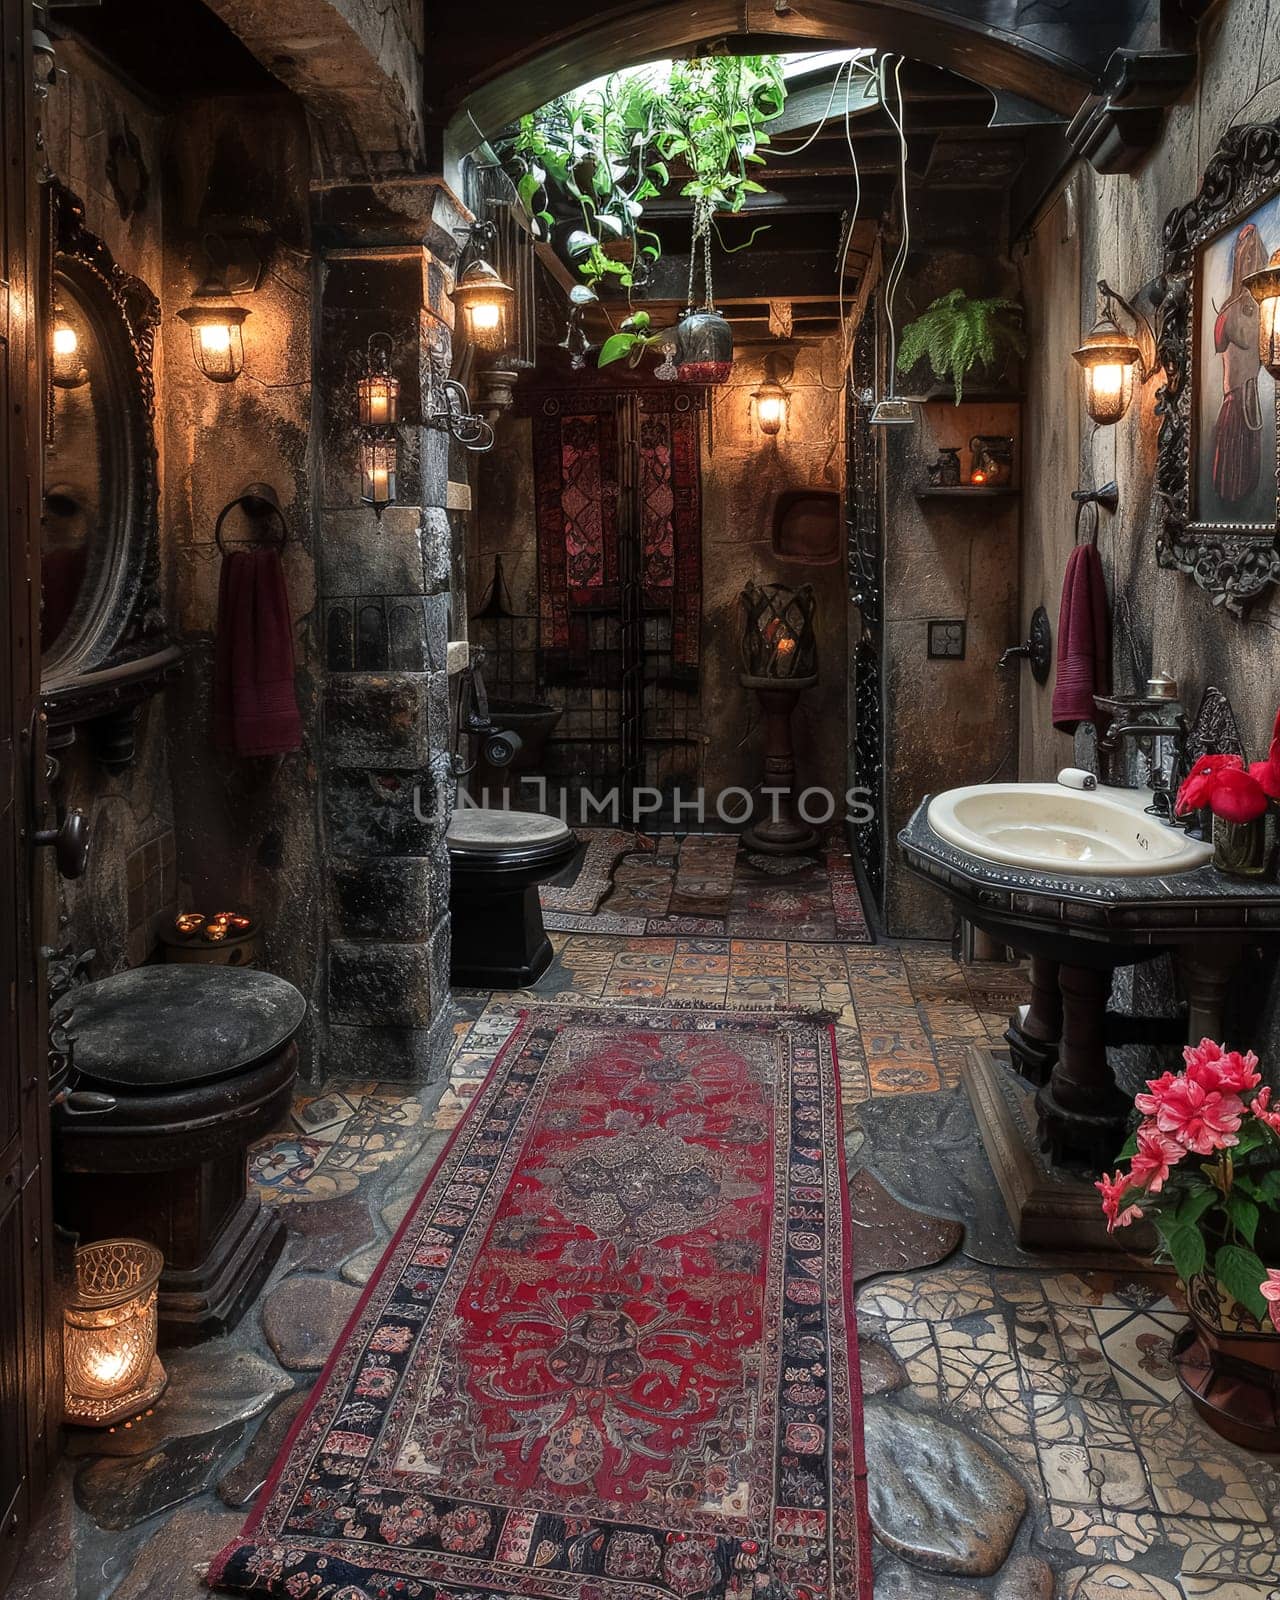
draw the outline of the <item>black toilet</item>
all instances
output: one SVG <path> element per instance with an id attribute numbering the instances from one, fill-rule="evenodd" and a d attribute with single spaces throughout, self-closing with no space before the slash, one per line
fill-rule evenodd
<path id="1" fill-rule="evenodd" d="M 553 956 L 543 923 L 537 887 L 555 876 L 569 863 L 579 845 L 573 833 L 560 819 L 525 812 L 468 807 L 454 810 L 447 835 L 451 872 L 452 950 L 451 981 L 458 986 L 501 989 L 526 987 L 544 973 Z"/>

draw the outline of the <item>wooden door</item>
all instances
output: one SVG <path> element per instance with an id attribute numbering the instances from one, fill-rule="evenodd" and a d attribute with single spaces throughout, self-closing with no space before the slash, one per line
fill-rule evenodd
<path id="1" fill-rule="evenodd" d="M 33 771 L 32 733 L 38 695 L 38 516 L 43 368 L 38 288 L 33 75 L 29 0 L 0 0 L 0 497 L 0 909 L 0 1591 L 11 1576 L 45 1479 L 53 1448 L 59 1385 L 60 1323 L 52 1282 L 48 1083 L 45 1007 L 33 925 L 33 857 L 30 844 L 34 786 L 44 778 Z"/>

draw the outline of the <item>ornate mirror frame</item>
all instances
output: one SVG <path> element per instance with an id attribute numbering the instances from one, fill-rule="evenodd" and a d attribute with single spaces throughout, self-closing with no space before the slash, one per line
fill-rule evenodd
<path id="1" fill-rule="evenodd" d="M 1280 415 L 1276 418 L 1275 443 L 1270 459 L 1264 447 L 1261 471 L 1273 470 L 1276 498 L 1272 522 L 1231 522 L 1198 517 L 1193 488 L 1197 451 L 1196 419 L 1198 386 L 1208 375 L 1197 371 L 1197 309 L 1203 293 L 1202 276 L 1203 249 L 1280 191 L 1280 121 L 1229 128 L 1205 170 L 1195 199 L 1169 214 L 1163 230 L 1164 262 L 1157 345 L 1166 380 L 1158 395 L 1156 413 L 1161 416 L 1155 485 L 1162 504 L 1162 527 L 1156 544 L 1159 565 L 1186 573 L 1222 607 L 1237 617 L 1269 586 L 1280 582 Z M 1280 389 L 1277 385 L 1277 410 L 1280 414 Z"/>
<path id="2" fill-rule="evenodd" d="M 70 742 L 78 725 L 110 718 L 113 722 L 95 730 L 100 751 L 112 766 L 125 765 L 132 755 L 132 729 L 136 706 L 178 671 L 182 652 L 169 635 L 161 603 L 158 528 L 157 455 L 154 430 L 153 345 L 160 314 L 159 301 L 145 283 L 118 267 L 104 241 L 85 227 L 83 202 L 56 181 L 49 181 L 44 236 L 44 326 L 51 329 L 57 288 L 71 292 L 92 324 L 101 349 L 113 427 L 108 446 L 113 464 L 112 525 L 100 580 L 73 612 L 71 637 L 56 648 L 42 669 L 41 704 L 49 726 L 51 747 Z M 46 433 L 52 426 L 54 394 L 51 371 L 45 371 Z"/>

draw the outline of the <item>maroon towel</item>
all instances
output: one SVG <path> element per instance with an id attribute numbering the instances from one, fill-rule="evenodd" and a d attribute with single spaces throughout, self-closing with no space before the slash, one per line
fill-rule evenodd
<path id="1" fill-rule="evenodd" d="M 214 667 L 214 734 L 217 747 L 240 756 L 278 755 L 301 748 L 301 721 L 296 699 L 290 607 L 280 555 L 274 547 L 228 553 L 222 563 Z"/>
<path id="2" fill-rule="evenodd" d="M 1053 726 L 1066 733 L 1073 733 L 1078 723 L 1097 721 L 1093 696 L 1106 694 L 1110 687 L 1110 626 L 1108 602 L 1101 562 L 1095 544 L 1083 542 L 1074 549 L 1068 561 L 1064 577 L 1057 640 L 1057 669 L 1052 704 Z"/>

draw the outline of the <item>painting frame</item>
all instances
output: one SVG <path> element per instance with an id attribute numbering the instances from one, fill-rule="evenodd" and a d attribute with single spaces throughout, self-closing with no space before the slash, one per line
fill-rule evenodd
<path id="1" fill-rule="evenodd" d="M 1245 317 L 1231 327 L 1232 307 L 1241 308 L 1239 280 L 1259 252 L 1257 219 L 1264 214 L 1275 237 L 1266 250 L 1280 246 L 1280 121 L 1230 128 L 1207 166 L 1194 200 L 1170 213 L 1163 230 L 1164 264 L 1156 346 L 1166 379 L 1158 393 L 1156 411 L 1161 418 L 1155 487 L 1163 507 L 1156 554 L 1160 566 L 1184 572 L 1231 616 L 1244 617 L 1250 604 L 1280 579 L 1280 389 L 1259 366 L 1264 381 L 1249 387 Z"/>

